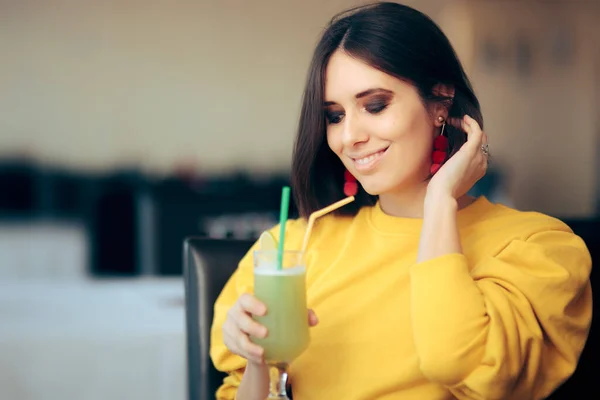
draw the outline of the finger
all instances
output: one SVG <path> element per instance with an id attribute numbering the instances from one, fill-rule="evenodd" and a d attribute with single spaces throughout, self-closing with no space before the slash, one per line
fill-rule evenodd
<path id="1" fill-rule="evenodd" d="M 266 306 L 255 297 L 249 294 L 244 294 L 239 298 L 238 303 L 242 310 L 253 315 L 260 316 L 265 315 L 267 310 Z"/>
<path id="2" fill-rule="evenodd" d="M 482 135 L 480 150 L 481 150 L 483 162 L 487 165 L 489 161 L 489 149 L 488 145 L 489 145 L 487 133 L 483 132 Z"/>
<path id="3" fill-rule="evenodd" d="M 485 175 L 485 171 L 488 169 L 489 165 L 489 154 L 483 154 L 483 150 L 482 152 L 482 156 L 481 163 L 483 167 L 484 173 Z"/>
<path id="4" fill-rule="evenodd" d="M 309 310 L 308 311 L 308 316 L 309 326 L 314 327 L 312 326 L 316 326 L 319 322 L 318 318 L 315 312 L 311 309 Z"/>
<path id="5" fill-rule="evenodd" d="M 232 335 L 230 331 L 225 331 L 224 329 L 223 334 L 223 341 L 225 345 L 232 353 L 240 355 L 241 352 L 237 344 L 237 341 L 234 335 Z"/>
<path id="6" fill-rule="evenodd" d="M 261 347 L 251 342 L 248 336 L 240 332 L 237 338 L 237 345 L 240 350 L 240 354 L 244 357 L 250 359 L 255 362 L 260 363 L 262 360 L 264 353 L 264 349 Z"/>
<path id="7" fill-rule="evenodd" d="M 473 140 L 473 135 L 478 137 L 480 133 L 482 133 L 481 129 L 477 121 L 468 115 L 464 115 L 464 118 L 449 117 L 446 122 L 458 129 L 464 131 L 467 135 L 467 140 L 469 141 Z"/>
<path id="8" fill-rule="evenodd" d="M 446 123 L 468 134 L 467 130 L 471 129 L 470 128 L 466 123 L 463 118 L 451 117 L 446 118 Z"/>
<path id="9" fill-rule="evenodd" d="M 482 147 L 483 133 L 477 121 L 466 114 L 463 119 L 463 125 L 467 134 L 467 141 L 464 147 L 465 151 L 467 151 L 473 156 L 475 160 L 479 160 L 481 158 L 485 158 Z"/>
<path id="10" fill-rule="evenodd" d="M 223 335 L 229 334 L 234 330 L 235 326 L 231 318 L 229 317 L 228 317 L 223 324 L 222 329 Z"/>
<path id="11" fill-rule="evenodd" d="M 236 316 L 235 321 L 238 329 L 245 333 L 258 338 L 263 338 L 267 336 L 267 328 L 257 322 L 253 319 L 247 314 L 243 312 Z"/>
<path id="12" fill-rule="evenodd" d="M 261 364 L 264 353 L 264 349 L 261 347 L 251 342 L 246 334 L 240 331 L 240 330 L 235 324 L 233 320 L 227 319 L 223 326 L 223 341 L 227 348 L 233 353 L 239 355 L 244 358 L 248 359 Z"/>
<path id="13" fill-rule="evenodd" d="M 468 129 L 466 130 L 467 134 L 467 141 L 475 143 L 474 145 L 480 146 L 482 142 L 483 136 L 483 132 L 480 127 L 478 122 L 474 119 L 467 115 L 464 116 L 464 121 Z"/>

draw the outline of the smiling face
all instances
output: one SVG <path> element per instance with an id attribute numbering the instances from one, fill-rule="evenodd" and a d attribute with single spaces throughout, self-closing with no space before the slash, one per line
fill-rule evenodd
<path id="1" fill-rule="evenodd" d="M 425 186 L 431 164 L 432 144 L 436 128 L 435 119 L 425 106 L 416 88 L 410 84 L 382 72 L 339 50 L 332 54 L 326 69 L 325 94 L 325 111 L 327 126 L 327 139 L 328 145 L 369 194 L 376 195 L 405 191 Z"/>

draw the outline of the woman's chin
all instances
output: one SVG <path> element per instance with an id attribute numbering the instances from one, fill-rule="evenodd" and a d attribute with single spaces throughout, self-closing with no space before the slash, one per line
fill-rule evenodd
<path id="1" fill-rule="evenodd" d="M 386 185 L 376 184 L 368 184 L 370 183 L 363 184 L 361 181 L 361 185 L 365 192 L 373 196 L 377 196 L 383 193 L 391 189 Z"/>
<path id="2" fill-rule="evenodd" d="M 384 179 L 382 180 L 373 180 L 360 182 L 362 187 L 369 195 L 376 196 L 380 196 L 384 194 L 391 193 L 396 193 L 400 191 L 406 190 L 414 185 L 419 185 L 416 183 L 411 184 L 406 180 L 395 181 L 390 179 Z"/>

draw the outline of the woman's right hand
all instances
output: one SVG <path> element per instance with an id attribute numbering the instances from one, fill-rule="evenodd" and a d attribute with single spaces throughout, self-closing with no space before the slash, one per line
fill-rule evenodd
<path id="1" fill-rule="evenodd" d="M 263 364 L 264 349 L 251 341 L 249 336 L 260 338 L 265 338 L 268 333 L 267 328 L 255 321 L 252 316 L 264 316 L 267 311 L 266 306 L 251 294 L 243 294 L 228 312 L 227 317 L 222 327 L 224 343 L 231 352 L 240 356 L 251 362 L 258 364 Z M 309 310 L 308 318 L 309 322 L 309 326 L 315 326 L 318 322 L 316 315 L 312 310 Z"/>
<path id="2" fill-rule="evenodd" d="M 267 334 L 267 328 L 255 321 L 251 316 L 262 316 L 266 314 L 266 306 L 252 295 L 248 294 L 242 294 L 228 312 L 227 317 L 222 327 L 223 333 L 224 343 L 231 352 L 240 356 L 251 362 L 262 364 L 263 359 L 264 349 L 250 341 L 249 335 L 259 338 L 264 338 Z"/>

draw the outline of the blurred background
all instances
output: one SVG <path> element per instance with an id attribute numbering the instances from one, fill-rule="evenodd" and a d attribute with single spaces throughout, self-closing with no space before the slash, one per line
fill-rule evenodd
<path id="1" fill-rule="evenodd" d="M 186 395 L 185 336 L 182 273 L 182 241 L 187 235 L 251 239 L 276 223 L 281 186 L 288 183 L 292 147 L 306 71 L 318 35 L 336 12 L 366 2 L 347 0 L 77 0 L 0 0 L 0 399 L 184 399 Z M 481 101 L 494 160 L 489 174 L 472 191 L 518 209 L 540 211 L 572 222 L 597 221 L 600 211 L 600 1 L 409 0 L 402 2 L 429 14 L 449 36 L 467 71 Z"/>

